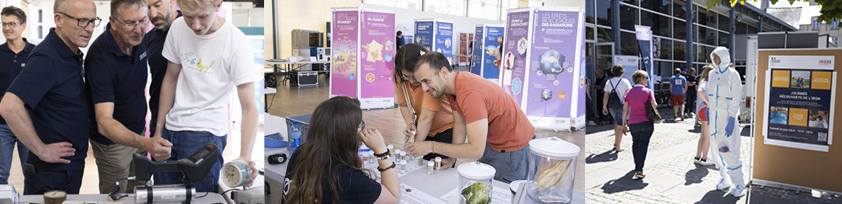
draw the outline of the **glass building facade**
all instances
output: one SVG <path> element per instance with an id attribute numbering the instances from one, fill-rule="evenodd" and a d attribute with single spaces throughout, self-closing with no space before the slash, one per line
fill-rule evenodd
<path id="1" fill-rule="evenodd" d="M 725 7 L 718 9 L 708 10 L 703 4 L 689 3 L 683 0 L 619 0 L 620 20 L 620 26 L 612 26 L 611 4 L 613 0 L 586 0 L 586 35 L 588 63 L 588 71 L 592 74 L 594 69 L 606 69 L 611 68 L 610 55 L 640 55 L 634 29 L 634 25 L 642 25 L 651 27 L 655 49 L 653 68 L 654 75 L 670 77 L 674 68 L 688 68 L 693 67 L 698 70 L 706 64 L 710 63 L 709 55 L 715 47 L 720 46 L 729 47 L 729 10 Z M 741 21 L 736 24 L 734 35 L 758 33 L 757 23 L 745 23 Z M 689 5 L 693 12 L 692 33 L 692 42 L 687 43 L 687 15 Z M 612 29 L 620 29 L 619 54 L 613 51 L 615 44 L 612 33 Z M 693 58 L 692 64 L 688 65 L 686 53 L 688 46 L 692 46 Z M 763 31 L 779 31 L 767 25 Z M 720 10 L 725 12 L 718 12 L 714 10 Z"/>

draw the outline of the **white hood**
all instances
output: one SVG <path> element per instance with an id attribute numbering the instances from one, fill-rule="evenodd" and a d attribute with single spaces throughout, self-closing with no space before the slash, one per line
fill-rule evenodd
<path id="1" fill-rule="evenodd" d="M 713 54 L 715 54 L 720 57 L 718 58 L 721 60 L 720 64 L 717 64 L 719 68 L 726 69 L 728 68 L 728 64 L 731 63 L 730 55 L 728 49 L 724 47 L 717 47 L 711 54 L 711 60 L 713 60 Z"/>

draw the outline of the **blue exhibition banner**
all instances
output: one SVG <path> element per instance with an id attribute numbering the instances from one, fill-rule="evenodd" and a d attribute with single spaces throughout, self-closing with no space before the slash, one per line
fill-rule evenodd
<path id="1" fill-rule="evenodd" d="M 403 38 L 404 44 L 409 44 L 413 43 L 413 35 L 408 35 L 404 34 L 403 36 L 402 34 Z"/>
<path id="2" fill-rule="evenodd" d="M 435 51 L 441 53 L 449 59 L 452 55 L 453 37 L 453 23 L 448 22 L 436 21 L 435 25 L 436 29 L 435 38 L 435 43 L 434 47 Z"/>
<path id="3" fill-rule="evenodd" d="M 503 26 L 486 26 L 486 36 L 484 36 L 485 44 L 485 52 L 482 53 L 484 57 L 482 71 L 483 69 L 482 76 L 487 79 L 497 79 L 499 76 L 499 65 L 501 54 L 499 51 L 499 47 L 502 41 L 505 29 Z"/>
<path id="4" fill-rule="evenodd" d="M 652 38 L 651 31 L 650 27 L 646 26 L 640 26 L 636 25 L 635 27 L 637 39 L 638 41 L 641 58 L 643 62 L 645 70 L 650 77 L 654 76 L 652 65 Z M 653 89 L 653 80 L 649 80 L 648 88 Z"/>
<path id="5" fill-rule="evenodd" d="M 428 50 L 431 50 L 433 45 L 433 39 L 434 35 L 433 30 L 433 25 L 434 25 L 433 21 L 415 21 L 415 33 L 414 37 L 415 43 L 420 45 Z"/>
<path id="6" fill-rule="evenodd" d="M 482 76 L 482 66 L 480 63 L 485 56 L 483 51 L 484 49 L 484 43 L 485 39 L 483 38 L 484 32 L 483 34 L 484 25 L 477 25 L 476 28 L 474 41 L 472 49 L 472 57 L 470 69 L 471 73 Z"/>

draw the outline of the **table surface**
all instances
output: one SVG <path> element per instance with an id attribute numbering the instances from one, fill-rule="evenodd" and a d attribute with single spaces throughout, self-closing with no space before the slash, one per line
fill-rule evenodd
<path id="1" fill-rule="evenodd" d="M 457 169 L 451 168 L 441 171 L 437 171 L 432 175 L 427 175 L 426 168 L 422 168 L 409 173 L 399 178 L 400 183 L 408 185 L 434 197 L 438 199 L 459 186 L 459 177 Z M 265 167 L 265 173 L 266 179 L 277 181 L 283 184 L 284 176 L 286 172 L 287 163 L 271 165 L 264 159 Z M 264 131 L 268 134 L 276 132 L 286 133 L 286 125 L 267 125 Z M 265 118 L 265 124 L 285 124 L 285 119 L 277 116 L 267 115 Z M 267 148 L 265 150 L 265 156 L 281 153 L 285 153 L 289 157 L 290 155 L 286 147 L 278 148 Z M 585 192 L 574 191 L 573 196 L 574 200 L 570 203 L 585 203 Z M 495 188 L 503 188 L 508 189 L 510 185 L 493 179 L 492 186 Z M 522 199 L 524 203 L 534 203 L 529 201 L 531 199 Z M 409 166 L 415 163 L 408 163 Z M 445 200 L 440 201 L 447 202 Z"/>
<path id="2" fill-rule="evenodd" d="M 305 61 L 295 62 L 283 61 L 279 61 L 276 59 L 268 59 L 270 60 L 265 60 L 265 64 L 274 65 L 296 64 L 316 64 L 331 63 L 331 61 Z"/>
<path id="3" fill-rule="evenodd" d="M 107 194 L 88 194 L 86 195 L 68 195 L 66 201 L 86 201 L 91 202 L 114 203 L 120 203 L 131 204 L 135 203 L 134 198 L 125 198 L 119 202 L 111 202 L 107 200 Z M 227 203 L 223 197 L 219 194 L 215 193 L 208 193 L 207 196 L 195 200 L 193 203 L 202 204 Z M 25 195 L 20 197 L 20 203 L 44 203 L 43 195 Z M 205 193 L 201 193 L 201 195 Z"/>

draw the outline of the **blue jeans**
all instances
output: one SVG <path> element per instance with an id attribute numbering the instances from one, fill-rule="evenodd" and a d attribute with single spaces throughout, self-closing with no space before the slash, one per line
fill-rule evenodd
<path id="1" fill-rule="evenodd" d="M 652 122 L 647 121 L 642 123 L 629 124 L 629 130 L 632 136 L 633 140 L 632 150 L 635 166 L 635 171 L 642 171 L 648 150 L 648 146 L 651 137 L 654 131 L 654 126 Z"/>
<path id="2" fill-rule="evenodd" d="M 609 112 L 612 116 L 616 125 L 622 126 L 623 124 L 623 120 L 624 118 L 622 116 L 623 112 L 623 108 L 621 107 L 619 108 L 608 108 Z"/>
<path id="3" fill-rule="evenodd" d="M 7 124 L 0 124 L 0 184 L 8 184 L 8 180 L 12 163 L 15 144 L 17 144 L 18 148 L 18 152 L 21 165 L 22 172 L 29 153 L 29 149 L 23 145 L 19 139 L 12 132 Z"/>
<path id="4" fill-rule="evenodd" d="M 594 121 L 594 119 L 592 113 L 592 104 L 591 99 L 586 97 L 586 120 L 589 121 Z"/>
<path id="5" fill-rule="evenodd" d="M 162 138 L 169 140 L 173 145 L 171 152 L 171 157 L 166 161 L 176 161 L 190 156 L 209 143 L 215 144 L 219 149 L 217 157 L 217 161 L 212 167 L 208 176 L 194 185 L 197 192 L 218 192 L 219 173 L 224 163 L 222 155 L 227 142 L 227 136 L 216 136 L 208 132 L 186 131 L 171 131 L 164 128 Z M 154 185 L 171 184 L 183 184 L 183 174 L 180 172 L 162 172 L 154 174 Z"/>

